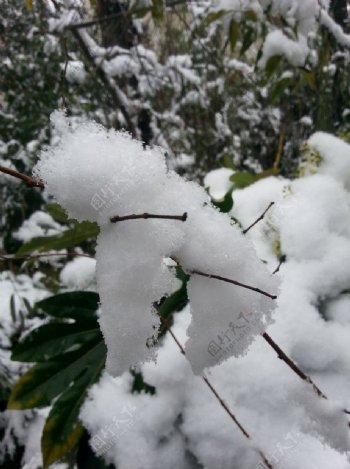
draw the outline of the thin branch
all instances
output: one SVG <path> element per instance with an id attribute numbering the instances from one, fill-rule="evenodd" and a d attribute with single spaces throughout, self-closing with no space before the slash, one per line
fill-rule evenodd
<path id="1" fill-rule="evenodd" d="M 302 380 L 306 382 L 312 386 L 314 392 L 320 397 L 328 401 L 328 398 L 313 381 L 310 377 L 303 372 L 296 364 L 277 344 L 269 335 L 265 332 L 262 336 L 272 348 L 277 352 L 278 358 L 285 362 Z M 346 409 L 342 409 L 344 413 L 350 415 L 350 411 Z"/>
<path id="2" fill-rule="evenodd" d="M 111 223 L 116 223 L 122 221 L 128 220 L 143 219 L 163 219 L 178 220 L 184 222 L 187 220 L 187 212 L 184 212 L 181 216 L 175 215 L 160 215 L 147 213 L 139 214 L 134 214 L 123 216 L 114 216 L 110 218 Z"/>
<path id="3" fill-rule="evenodd" d="M 274 202 L 270 202 L 270 203 L 268 206 L 260 216 L 247 228 L 242 231 L 244 235 L 245 234 L 251 229 L 259 222 L 263 220 L 265 216 L 268 211 L 274 204 Z"/>
<path id="4" fill-rule="evenodd" d="M 237 418 L 229 408 L 225 402 L 221 397 L 218 392 L 206 376 L 201 376 L 202 379 L 225 411 L 233 421 L 242 433 L 247 439 L 251 440 L 251 436 L 239 421 Z M 175 335 L 172 330 L 167 319 L 158 314 L 162 323 L 170 334 L 177 345 L 181 353 L 186 357 L 185 351 L 183 347 L 180 342 Z M 272 469 L 272 465 L 261 450 L 257 448 L 254 448 L 262 458 L 266 466 L 270 469 Z"/>
<path id="5" fill-rule="evenodd" d="M 286 260 L 286 255 L 282 255 L 280 258 L 280 260 L 278 266 L 276 268 L 272 273 L 272 275 L 273 275 L 279 272 L 280 269 L 282 265 Z"/>
<path id="6" fill-rule="evenodd" d="M 204 277 L 211 278 L 219 280 L 239 286 L 256 292 L 260 294 L 268 297 L 274 300 L 277 298 L 277 295 L 273 295 L 260 289 L 256 287 L 245 284 L 235 280 L 224 277 L 218 275 L 210 274 L 195 270 L 193 270 L 188 273 L 199 275 Z"/>
<path id="7" fill-rule="evenodd" d="M 317 386 L 310 377 L 305 374 L 293 361 L 276 343 L 266 332 L 262 334 L 262 336 L 272 348 L 277 352 L 278 358 L 284 361 L 301 379 L 309 383 L 313 388 L 313 389 L 318 396 L 324 399 L 328 399 L 325 395 Z"/>
<path id="8" fill-rule="evenodd" d="M 14 177 L 21 180 L 29 187 L 37 187 L 44 188 L 44 184 L 43 181 L 35 179 L 29 176 L 12 169 L 0 165 L 0 172 L 1 172 Z"/>

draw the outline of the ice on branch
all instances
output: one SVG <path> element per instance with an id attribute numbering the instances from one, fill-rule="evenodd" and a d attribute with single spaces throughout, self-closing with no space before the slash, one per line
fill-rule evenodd
<path id="1" fill-rule="evenodd" d="M 252 245 L 232 223 L 229 216 L 218 212 L 209 202 L 207 192 L 197 184 L 185 180 L 167 168 L 163 151 L 158 148 L 148 149 L 124 132 L 108 131 L 96 123 L 88 122 L 76 125 L 60 113 L 54 113 L 52 122 L 60 136 L 59 143 L 44 150 L 35 169 L 35 175 L 44 181 L 48 192 L 77 220 L 97 221 L 100 226 L 96 255 L 98 288 L 101 298 L 102 313 L 100 323 L 108 349 L 107 368 L 112 375 L 119 375 L 133 365 L 137 365 L 155 356 L 155 350 L 148 345 L 160 322 L 153 305 L 179 287 L 175 274 L 164 262 L 164 258 L 173 258 L 189 273 L 196 271 L 227 277 L 276 295 L 277 283 L 257 257 Z M 201 373 L 204 368 L 220 363 L 231 355 L 238 356 L 243 354 L 256 335 L 262 333 L 270 322 L 275 301 L 254 291 L 214 279 L 192 274 L 188 287 L 188 291 L 192 318 L 186 352 L 195 373 Z M 186 221 L 167 219 L 135 219 L 111 223 L 111 217 L 145 213 L 168 215 L 182 215 L 185 211 L 188 215 Z"/>

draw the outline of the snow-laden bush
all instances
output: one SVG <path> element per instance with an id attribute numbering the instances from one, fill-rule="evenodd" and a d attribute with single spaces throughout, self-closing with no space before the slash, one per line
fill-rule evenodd
<path id="1" fill-rule="evenodd" d="M 195 183 L 186 181 L 173 172 L 167 170 L 163 152 L 159 149 L 144 149 L 141 143 L 122 132 L 108 131 L 94 123 L 85 123 L 73 129 L 62 114 L 55 114 L 54 125 L 61 130 L 61 140 L 57 145 L 42 152 L 34 173 L 43 180 L 48 191 L 68 212 L 70 216 L 79 220 L 97 221 L 100 226 L 96 255 L 98 287 L 101 299 L 102 312 L 100 323 L 108 347 L 107 370 L 115 376 L 155 355 L 148 343 L 161 322 L 154 309 L 154 303 L 179 288 L 175 273 L 163 262 L 167 257 L 177 261 L 187 272 L 193 274 L 187 286 L 193 320 L 189 330 L 189 340 L 186 346 L 186 352 L 195 373 L 201 373 L 204 368 L 218 363 L 232 354 L 238 356 L 243 354 L 256 335 L 264 332 L 271 319 L 277 284 L 257 257 L 251 244 L 226 214 L 220 213 L 211 204 L 205 190 Z M 230 351 L 218 357 L 215 351 L 215 336 L 222 330 L 231 329 L 231 333 L 245 321 L 249 321 L 249 331 L 233 344 Z M 111 223 L 112 218 L 146 214 L 181 217 L 178 219 L 128 219 Z M 206 277 L 202 274 L 221 276 L 254 287 L 250 289 Z"/>
<path id="2" fill-rule="evenodd" d="M 61 115 L 56 115 L 56 124 L 62 131 L 60 143 L 42 153 L 35 173 L 43 179 L 48 190 L 77 219 L 98 221 L 101 230 L 97 251 L 97 274 L 102 303 L 101 325 L 108 347 L 108 371 L 119 375 L 131 365 L 146 361 L 152 354 L 146 343 L 158 321 L 153 311 L 153 304 L 177 287 L 169 264 L 179 262 L 191 276 L 188 286 L 190 305 L 176 317 L 174 332 L 180 342 L 186 345 L 187 358 L 197 374 L 210 365 L 220 364 L 209 372 L 220 394 L 245 424 L 256 446 L 263 449 L 273 467 L 313 469 L 348 468 L 349 436 L 344 408 L 349 407 L 349 344 L 350 320 L 348 316 L 350 275 L 350 203 L 349 188 L 350 147 L 339 140 L 322 133 L 315 134 L 307 144 L 319 155 L 316 167 L 302 169 L 305 177 L 295 180 L 271 177 L 234 192 L 233 217 L 247 227 L 273 200 L 275 204 L 263 221 L 248 233 L 255 249 L 228 217 L 216 211 L 209 203 L 204 190 L 166 170 L 161 149 L 145 149 L 125 134 L 107 131 L 89 122 L 73 130 Z M 266 467 L 254 448 L 236 428 L 198 377 L 194 376 L 187 360 L 168 334 L 156 354 L 157 362 L 148 361 L 141 366 L 145 381 L 156 388 L 156 395 L 130 393 L 131 380 L 129 372 L 114 379 L 107 374 L 93 387 L 81 413 L 82 421 L 91 434 L 92 449 L 120 468 L 145 469 Z M 330 400 L 320 399 L 308 384 L 298 379 L 258 335 L 269 325 L 270 333 L 282 347 L 322 388 Z M 192 273 L 196 271 L 231 278 L 275 294 L 277 282 L 269 273 L 276 268 L 278 256 L 286 259 L 276 276 L 281 278 L 278 306 L 271 326 L 272 299 L 256 292 Z M 125 219 L 112 224 L 111 218 L 145 213 L 181 217 L 186 212 L 186 221 L 170 219 Z M 235 327 L 243 327 L 247 319 L 249 323 L 248 333 L 235 335 Z M 267 264 L 262 266 L 255 253 Z"/>

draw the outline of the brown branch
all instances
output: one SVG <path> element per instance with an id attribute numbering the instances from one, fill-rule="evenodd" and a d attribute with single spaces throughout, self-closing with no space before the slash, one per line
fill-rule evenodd
<path id="1" fill-rule="evenodd" d="M 230 409 L 214 387 L 207 377 L 203 376 L 202 375 L 202 379 L 225 411 L 233 421 L 242 433 L 247 439 L 252 440 L 250 435 Z M 162 323 L 170 334 L 177 345 L 181 353 L 186 357 L 185 351 L 183 347 L 173 332 L 171 328 L 167 319 L 158 314 Z M 272 469 L 272 466 L 264 454 L 260 449 L 254 448 L 262 458 L 264 462 L 269 469 Z"/>
<path id="2" fill-rule="evenodd" d="M 268 211 L 274 204 L 274 202 L 270 202 L 270 203 L 268 206 L 260 216 L 247 228 L 242 231 L 243 234 L 246 234 L 251 229 L 259 222 L 264 219 L 265 216 Z"/>
<path id="3" fill-rule="evenodd" d="M 312 386 L 315 393 L 320 397 L 324 399 L 328 399 L 325 395 L 317 386 L 308 375 L 305 374 L 295 363 L 276 343 L 266 332 L 262 334 L 262 336 L 272 348 L 277 352 L 278 358 L 284 361 L 300 378 L 308 383 Z"/>
<path id="4" fill-rule="evenodd" d="M 274 300 L 277 298 L 277 295 L 273 295 L 260 289 L 259 288 L 248 285 L 235 280 L 220 276 L 219 275 L 209 274 L 199 271 L 195 270 L 191 270 L 189 274 L 194 274 L 209 278 L 211 278 L 223 281 L 229 283 L 251 290 L 268 297 Z"/>
<path id="5" fill-rule="evenodd" d="M 35 179 L 29 176 L 12 169 L 0 165 L 0 172 L 1 172 L 14 177 L 21 180 L 29 187 L 37 187 L 44 188 L 44 184 L 43 181 Z"/>
<path id="6" fill-rule="evenodd" d="M 122 221 L 128 220 L 143 219 L 151 219 L 149 218 L 158 219 L 163 219 L 178 220 L 183 222 L 187 220 L 187 212 L 184 212 L 181 216 L 173 215 L 160 215 L 147 213 L 139 214 L 140 215 L 134 214 L 123 216 L 114 216 L 110 218 L 111 223 L 116 223 Z"/>

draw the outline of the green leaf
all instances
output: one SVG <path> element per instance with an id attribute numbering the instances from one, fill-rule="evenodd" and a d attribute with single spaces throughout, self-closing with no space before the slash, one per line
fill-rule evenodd
<path id="1" fill-rule="evenodd" d="M 235 170 L 234 163 L 233 165 L 232 157 L 228 154 L 224 154 L 221 159 L 222 165 L 227 168 L 230 169 Z"/>
<path id="2" fill-rule="evenodd" d="M 232 194 L 233 186 L 225 195 L 224 199 L 219 201 L 217 200 L 212 199 L 212 204 L 217 207 L 220 211 L 224 213 L 228 213 L 232 209 L 233 205 L 233 201 Z"/>
<path id="3" fill-rule="evenodd" d="M 77 378 L 83 374 L 92 372 L 96 363 L 96 357 L 100 357 L 101 349 L 106 350 L 102 338 L 96 344 L 96 341 L 80 348 L 76 351 L 67 353 L 58 358 L 53 359 L 47 362 L 39 363 L 33 367 L 20 378 L 12 389 L 8 404 L 8 409 L 18 410 L 46 406 L 50 404 L 52 400 L 66 390 Z"/>
<path id="4" fill-rule="evenodd" d="M 209 25 L 223 17 L 223 16 L 227 14 L 227 11 L 223 10 L 217 10 L 219 11 L 211 12 L 206 16 L 202 22 L 202 27 L 207 28 Z"/>
<path id="5" fill-rule="evenodd" d="M 290 77 L 286 77 L 288 78 L 283 78 L 276 83 L 272 88 L 270 92 L 270 99 L 272 103 L 273 103 L 278 100 L 293 82 L 293 79 Z"/>
<path id="6" fill-rule="evenodd" d="M 278 68 L 282 60 L 282 56 L 280 55 L 274 55 L 269 58 L 266 64 L 265 70 L 267 76 L 269 79 Z"/>
<path id="7" fill-rule="evenodd" d="M 41 445 L 43 457 L 44 467 L 46 467 L 62 458 L 76 446 L 82 434 L 83 429 L 78 419 L 81 407 L 86 397 L 88 389 L 97 381 L 104 367 L 106 350 L 102 341 L 96 347 L 89 368 L 85 373 L 81 374 L 74 384 L 64 392 L 54 404 L 45 423 L 41 441 Z"/>
<path id="8" fill-rule="evenodd" d="M 27 11 L 31 11 L 33 6 L 33 0 L 25 0 L 25 6 L 27 10 Z"/>
<path id="9" fill-rule="evenodd" d="M 131 370 L 131 374 L 134 378 L 131 391 L 133 392 L 131 393 L 144 393 L 153 395 L 156 393 L 156 389 L 154 386 L 150 385 L 144 381 L 142 373 Z"/>
<path id="10" fill-rule="evenodd" d="M 158 312 L 162 318 L 168 318 L 173 312 L 182 310 L 188 302 L 187 289 L 187 282 L 189 278 L 182 270 L 181 268 L 177 268 L 177 277 L 182 281 L 182 285 L 179 290 L 178 290 L 169 296 L 163 299 L 163 300 L 158 307 Z"/>
<path id="11" fill-rule="evenodd" d="M 15 302 L 15 298 L 14 294 L 12 294 L 10 300 L 10 312 L 12 320 L 15 324 L 16 320 L 16 311 Z"/>
<path id="12" fill-rule="evenodd" d="M 243 188 L 251 184 L 256 181 L 256 175 L 248 172 L 243 171 L 241 172 L 237 172 L 233 174 L 230 178 L 230 179 L 234 184 L 234 188 Z"/>
<path id="13" fill-rule="evenodd" d="M 66 212 L 59 204 L 55 203 L 49 203 L 44 205 L 44 210 L 51 215 L 52 218 L 56 221 L 60 223 L 67 223 L 68 219 Z"/>
<path id="14" fill-rule="evenodd" d="M 245 34 L 244 32 L 240 54 L 241 56 L 249 49 L 255 40 L 256 38 L 256 30 L 250 26 L 245 27 Z"/>
<path id="15" fill-rule="evenodd" d="M 316 91 L 317 87 L 316 88 L 316 83 L 314 75 L 311 71 L 306 70 L 302 69 L 301 72 L 301 74 L 304 80 L 310 88 L 311 90 Z"/>
<path id="16" fill-rule="evenodd" d="M 240 30 L 239 23 L 232 19 L 230 22 L 229 29 L 229 31 L 230 47 L 232 53 L 234 50 L 240 35 Z"/>
<path id="17" fill-rule="evenodd" d="M 152 0 L 152 5 L 151 10 L 153 18 L 154 19 L 157 21 L 159 21 L 163 20 L 164 12 L 164 1 L 162 0 Z"/>
<path id="18" fill-rule="evenodd" d="M 92 329 L 90 324 L 82 322 L 69 324 L 70 323 L 60 323 L 54 322 L 41 326 L 34 330 L 19 343 L 15 347 L 12 353 L 11 359 L 15 361 L 28 362 L 43 362 L 63 353 L 91 342 L 95 342 L 101 339 L 101 333 L 96 319 L 96 327 Z"/>
<path id="19" fill-rule="evenodd" d="M 256 12 L 253 10 L 247 10 L 245 13 L 245 18 L 248 20 L 255 22 L 257 22 L 258 18 Z"/>
<path id="20" fill-rule="evenodd" d="M 75 292 L 69 292 L 60 294 L 47 298 L 36 303 L 36 308 L 43 311 L 47 314 L 56 318 L 70 318 L 79 321 L 96 320 L 96 312 L 99 306 L 99 296 L 96 292 L 82 291 L 77 291 Z"/>
<path id="21" fill-rule="evenodd" d="M 20 256 L 35 251 L 43 252 L 51 250 L 58 250 L 73 247 L 78 245 L 82 242 L 97 236 L 99 232 L 98 224 L 85 221 L 81 223 L 77 223 L 74 227 L 56 235 L 43 237 L 34 238 L 26 243 L 17 251 L 16 256 Z"/>
<path id="22" fill-rule="evenodd" d="M 151 11 L 151 8 L 149 7 L 144 7 L 133 11 L 133 17 L 138 19 L 141 18 L 142 18 Z"/>

